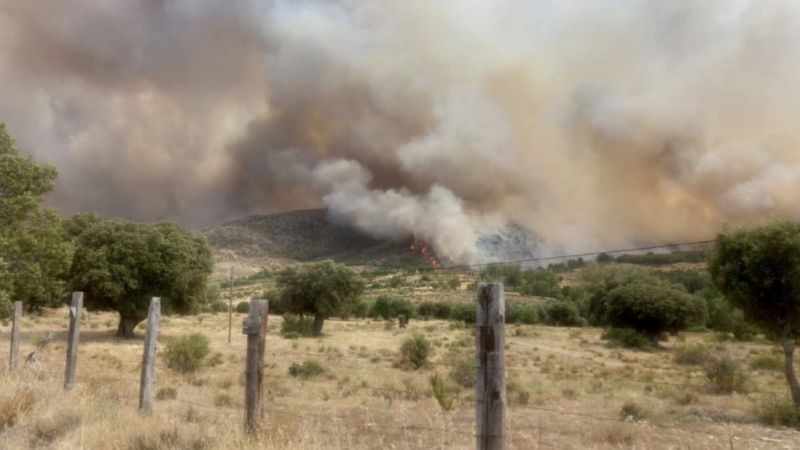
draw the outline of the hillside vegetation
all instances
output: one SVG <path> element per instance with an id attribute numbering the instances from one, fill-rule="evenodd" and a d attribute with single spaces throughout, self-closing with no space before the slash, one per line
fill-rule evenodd
<path id="1" fill-rule="evenodd" d="M 353 228 L 330 220 L 325 209 L 314 209 L 288 212 L 268 215 L 256 215 L 228 222 L 222 225 L 206 229 L 204 232 L 212 246 L 220 253 L 268 261 L 281 259 L 299 261 L 330 259 L 349 264 L 406 264 L 418 262 L 418 257 L 409 250 L 412 241 L 391 241 L 375 239 Z"/>

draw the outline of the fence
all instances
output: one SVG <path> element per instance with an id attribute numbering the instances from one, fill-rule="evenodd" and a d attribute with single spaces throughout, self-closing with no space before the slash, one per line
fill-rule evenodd
<path id="1" fill-rule="evenodd" d="M 359 430 L 374 433 L 401 432 L 405 434 L 426 431 L 474 439 L 475 447 L 479 449 L 501 449 L 507 446 L 514 433 L 524 429 L 533 436 L 537 448 L 555 447 L 547 442 L 548 433 L 558 434 L 544 421 L 549 416 L 604 423 L 618 423 L 620 418 L 534 405 L 515 407 L 514 412 L 529 416 L 538 415 L 538 420 L 517 420 L 513 424 L 508 422 L 505 378 L 506 372 L 522 372 L 533 376 L 545 374 L 542 370 L 526 367 L 506 366 L 503 285 L 498 283 L 480 285 L 476 301 L 477 318 L 475 336 L 475 412 L 472 427 L 463 426 L 457 428 L 418 423 L 395 423 L 388 421 L 377 422 L 372 411 L 364 411 L 363 418 L 359 418 Z M 269 432 L 269 423 L 265 421 L 266 415 L 281 415 L 319 422 L 322 427 L 339 428 L 345 425 L 334 416 L 312 411 L 299 411 L 285 403 L 263 401 L 263 385 L 265 370 L 265 356 L 299 355 L 313 357 L 331 356 L 325 353 L 302 351 L 272 351 L 267 347 L 268 301 L 253 301 L 242 329 L 247 338 L 246 354 L 243 424 L 246 433 Z M 143 415 L 153 411 L 152 397 L 157 365 L 156 343 L 158 339 L 160 312 L 160 299 L 154 297 L 150 304 L 139 383 L 139 409 Z M 69 310 L 70 320 L 65 371 L 64 389 L 70 390 L 79 378 L 78 363 L 82 293 L 74 293 L 72 304 Z M 744 438 L 730 433 L 691 430 L 686 428 L 634 422 L 631 426 L 647 429 L 661 429 L 682 439 L 687 436 L 711 436 L 723 441 L 732 449 L 742 442 L 750 449 L 756 443 L 792 444 L 785 440 Z M 17 301 L 14 311 L 10 345 L 9 368 L 16 369 L 23 306 Z M 703 386 L 687 382 L 673 382 L 618 379 L 623 382 L 686 388 Z M 408 395 L 408 390 L 383 387 L 363 386 L 359 388 L 381 395 Z M 375 364 L 376 358 L 339 355 L 336 360 L 354 361 L 359 369 L 367 362 Z M 334 386 L 331 382 L 309 380 L 303 382 L 321 389 Z M 597 379 L 593 376 L 578 373 L 568 375 L 575 379 Z M 201 408 L 217 407 L 180 399 L 184 403 Z M 778 391 L 757 391 L 758 394 L 781 395 Z M 450 367 L 454 365 L 436 361 L 433 366 Z M 570 429 L 571 434 L 586 433 L 578 429 Z M 37 351 L 48 341 L 37 347 Z"/>

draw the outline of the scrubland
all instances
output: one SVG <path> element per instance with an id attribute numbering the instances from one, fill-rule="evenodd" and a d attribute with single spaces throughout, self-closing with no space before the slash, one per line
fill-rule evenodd
<path id="1" fill-rule="evenodd" d="M 34 366 L 0 373 L 0 448 L 109 449 L 201 448 L 472 448 L 474 444 L 473 364 L 473 327 L 453 322 L 412 320 L 405 329 L 383 320 L 328 320 L 322 338 L 285 339 L 279 332 L 282 317 L 270 316 L 266 361 L 264 429 L 252 439 L 242 432 L 245 338 L 240 329 L 244 314 L 234 314 L 232 343 L 227 344 L 228 316 L 224 313 L 162 318 L 154 411 L 146 417 L 136 411 L 143 340 L 142 324 L 134 341 L 113 338 L 117 315 L 93 312 L 83 319 L 76 388 L 66 393 L 62 388 L 68 315 L 66 307 L 23 318 L 21 359 L 33 350 L 35 342 L 51 331 L 56 335 Z M 760 339 L 749 342 L 720 342 L 714 333 L 682 332 L 651 351 L 635 351 L 612 347 L 601 339 L 602 329 L 508 324 L 507 329 L 507 448 L 586 448 L 787 449 L 800 447 L 800 433 L 794 429 L 764 424 L 760 417 L 763 406 L 787 395 L 774 344 Z M 183 375 L 167 367 L 162 355 L 167 341 L 193 332 L 209 337 L 212 352 L 198 372 Z M 703 359 L 728 353 L 745 375 L 734 392 L 720 392 L 703 369 Z M 433 349 L 426 365 L 415 371 L 398 363 L 401 342 L 416 333 L 425 337 Z M 435 375 L 444 381 L 439 400 L 433 395 L 430 379 Z M 0 347 L 7 349 L 10 324 L 2 325 Z M 289 368 L 304 363 L 318 368 L 310 371 Z"/>

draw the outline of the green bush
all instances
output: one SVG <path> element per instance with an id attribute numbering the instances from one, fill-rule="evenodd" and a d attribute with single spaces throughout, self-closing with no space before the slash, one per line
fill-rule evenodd
<path id="1" fill-rule="evenodd" d="M 373 304 L 374 303 L 359 299 L 349 313 L 350 316 L 358 318 L 362 318 L 369 317 L 373 308 Z"/>
<path id="2" fill-rule="evenodd" d="M 519 302 L 512 303 L 507 303 L 506 308 L 506 315 L 505 319 L 506 323 L 535 324 L 540 322 L 540 316 L 539 307 L 535 305 Z"/>
<path id="3" fill-rule="evenodd" d="M 708 314 L 709 318 L 707 323 L 708 327 L 718 331 L 732 333 L 737 341 L 746 341 L 751 339 L 757 334 L 758 329 L 746 320 L 743 312 L 739 309 L 731 306 L 728 301 L 717 293 L 717 295 L 709 297 L 707 301 Z"/>
<path id="4" fill-rule="evenodd" d="M 609 292 L 606 299 L 605 312 L 606 321 L 613 327 L 632 328 L 648 336 L 655 342 L 658 335 L 664 332 L 673 332 L 685 329 L 696 323 L 704 323 L 706 315 L 706 303 L 704 299 L 689 294 L 681 287 L 656 279 L 650 280 L 638 280 L 616 288 Z"/>
<path id="5" fill-rule="evenodd" d="M 712 358 L 712 352 L 706 345 L 700 344 L 692 344 L 694 345 L 682 346 L 676 349 L 673 358 L 675 363 L 683 365 L 690 365 L 705 366 Z"/>
<path id="6" fill-rule="evenodd" d="M 682 285 L 686 291 L 693 294 L 705 289 L 713 288 L 710 276 L 706 271 L 688 270 L 669 270 L 667 271 L 659 271 L 653 272 L 656 276 L 672 283 Z"/>
<path id="7" fill-rule="evenodd" d="M 720 394 L 742 393 L 746 393 L 749 381 L 747 375 L 741 368 L 738 362 L 726 354 L 722 356 L 711 358 L 704 367 L 705 373 L 709 383 L 709 388 L 712 392 Z"/>
<path id="8" fill-rule="evenodd" d="M 325 373 L 326 371 L 325 367 L 317 361 L 313 360 L 305 360 L 302 364 L 294 363 L 291 364 L 288 370 L 288 374 L 293 377 L 304 379 L 308 379 Z"/>
<path id="9" fill-rule="evenodd" d="M 7 319 L 11 317 L 12 313 L 12 302 L 8 298 L 3 291 L 0 291 L 0 319 Z"/>
<path id="10" fill-rule="evenodd" d="M 164 353 L 164 357 L 167 362 L 168 367 L 179 372 L 184 373 L 194 372 L 199 369 L 210 352 L 209 341 L 204 335 L 197 333 L 193 333 L 170 341 L 166 346 Z"/>
<path id="11" fill-rule="evenodd" d="M 280 333 L 287 338 L 294 338 L 302 336 L 313 336 L 313 319 L 309 317 L 302 317 L 291 314 L 284 314 Z"/>
<path id="12" fill-rule="evenodd" d="M 775 399 L 765 402 L 757 407 L 757 414 L 762 422 L 768 425 L 779 426 L 787 426 L 800 428 L 800 410 L 791 399 L 782 399 L 780 400 Z"/>
<path id="13" fill-rule="evenodd" d="M 529 295 L 547 297 L 558 297 L 560 293 L 560 279 L 555 270 L 547 270 L 542 268 L 532 269 L 523 269 L 517 264 L 500 264 L 488 266 L 479 276 L 479 279 L 485 281 L 503 281 L 505 288 L 509 291 L 518 292 L 525 295 Z"/>
<path id="14" fill-rule="evenodd" d="M 395 297 L 379 296 L 372 305 L 372 309 L 371 316 L 381 318 L 385 320 L 400 317 L 398 316 L 403 315 L 410 319 L 416 316 L 416 307 L 408 300 Z"/>
<path id="15" fill-rule="evenodd" d="M 625 348 L 638 349 L 648 349 L 653 347 L 654 345 L 652 341 L 637 331 L 632 329 L 620 328 L 611 328 L 603 334 L 602 338 L 609 341 L 614 344 Z"/>
<path id="16" fill-rule="evenodd" d="M 557 326 L 578 326 L 582 324 L 581 318 L 577 307 L 574 303 L 567 301 L 555 301 L 545 304 L 544 311 L 545 323 Z"/>
<path id="17" fill-rule="evenodd" d="M 451 304 L 438 302 L 423 302 L 418 305 L 417 311 L 419 316 L 440 319 L 449 319 L 451 316 L 452 308 Z"/>
<path id="18" fill-rule="evenodd" d="M 463 303 L 454 305 L 451 310 L 451 319 L 457 321 L 463 322 L 467 324 L 475 324 L 477 312 L 474 304 Z"/>
<path id="19" fill-rule="evenodd" d="M 451 411 L 455 409 L 456 403 L 457 387 L 450 381 L 436 373 L 430 377 L 430 382 L 433 394 L 441 408 L 445 411 Z"/>
<path id="20" fill-rule="evenodd" d="M 211 302 L 210 308 L 211 312 L 218 313 L 223 312 L 227 312 L 229 308 L 228 309 L 228 305 L 224 302 L 219 300 L 212 303 Z"/>
<path id="21" fill-rule="evenodd" d="M 156 400 L 172 400 L 177 398 L 177 389 L 173 387 L 164 387 L 158 389 L 155 396 Z"/>
<path id="22" fill-rule="evenodd" d="M 783 358 L 777 355 L 767 354 L 760 354 L 753 359 L 750 364 L 751 368 L 756 370 L 775 371 L 783 371 L 785 366 Z"/>
<path id="23" fill-rule="evenodd" d="M 401 366 L 413 369 L 419 369 L 427 364 L 427 359 L 431 353 L 431 345 L 425 337 L 419 334 L 414 334 L 403 342 L 400 348 L 400 364 Z"/>
<path id="24" fill-rule="evenodd" d="M 239 313 L 243 313 L 245 314 L 249 313 L 250 303 L 247 301 L 242 301 L 237 304 L 235 308 L 235 312 Z"/>

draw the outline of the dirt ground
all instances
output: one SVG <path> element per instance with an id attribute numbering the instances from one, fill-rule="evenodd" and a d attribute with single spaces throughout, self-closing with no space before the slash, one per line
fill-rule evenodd
<path id="1" fill-rule="evenodd" d="M 445 412 L 433 396 L 429 379 L 434 373 L 455 378 L 460 370 L 468 379 L 473 367 L 457 364 L 473 355 L 473 329 L 443 321 L 412 321 L 406 329 L 391 327 L 379 320 L 327 321 L 322 338 L 285 339 L 278 334 L 281 318 L 270 316 L 266 364 L 266 413 L 263 432 L 254 440 L 242 434 L 245 337 L 241 332 L 242 314 L 234 314 L 232 343 L 227 344 L 228 318 L 224 313 L 163 318 L 158 348 L 173 338 L 196 331 L 210 338 L 213 363 L 188 376 L 176 373 L 158 358 L 155 389 L 174 388 L 178 395 L 173 399 L 156 400 L 152 416 L 140 416 L 137 411 L 139 377 L 143 346 L 141 327 L 135 340 L 119 340 L 113 337 L 117 317 L 111 313 L 92 313 L 83 322 L 75 390 L 62 391 L 68 312 L 63 308 L 24 318 L 21 354 L 23 359 L 49 331 L 56 335 L 35 367 L 0 374 L 0 448 L 110 449 L 185 448 L 474 448 L 474 393 L 467 387 L 452 388 L 456 408 Z M 762 426 L 753 412 L 760 402 L 785 395 L 786 388 L 780 371 L 750 370 L 750 393 L 723 395 L 709 394 L 705 377 L 697 367 L 674 364 L 675 348 L 702 341 L 716 352 L 728 352 L 745 366 L 756 356 L 775 353 L 769 342 L 716 342 L 710 333 L 686 333 L 665 343 L 663 350 L 644 352 L 609 348 L 601 339 L 599 329 L 509 325 L 507 329 L 507 448 L 607 449 L 616 448 L 665 449 L 788 449 L 800 447 L 800 431 Z M 428 366 L 416 371 L 397 367 L 401 342 L 414 333 L 423 334 L 432 343 L 433 353 Z M 326 371 L 305 381 L 288 375 L 289 365 L 315 359 Z M 636 419 L 620 413 L 625 404 L 633 404 L 639 412 Z M 8 349 L 9 324 L 0 327 L 2 348 Z"/>

